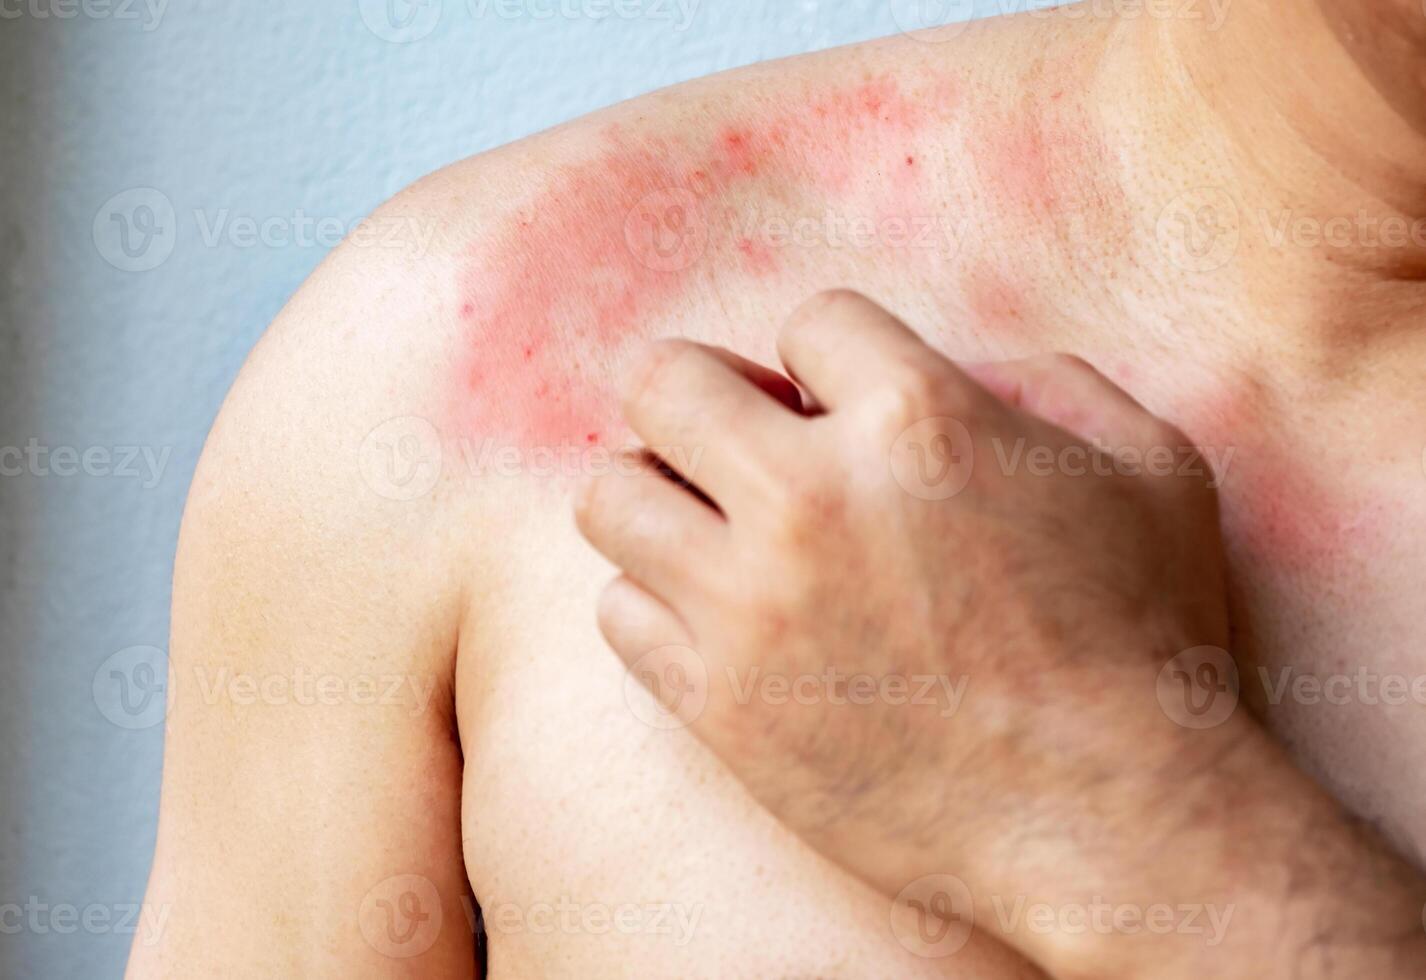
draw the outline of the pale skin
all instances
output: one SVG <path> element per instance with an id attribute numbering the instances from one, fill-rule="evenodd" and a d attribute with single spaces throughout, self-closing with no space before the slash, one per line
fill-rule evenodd
<path id="1" fill-rule="evenodd" d="M 841 286 L 875 297 L 959 362 L 992 362 L 1061 350 L 1084 357 L 1217 458 L 1236 450 L 1220 491 L 1233 637 L 1251 707 L 1299 765 L 1419 866 L 1426 851 L 1426 731 L 1419 706 L 1312 700 L 1299 681 L 1420 674 L 1423 558 L 1412 531 L 1426 520 L 1420 452 L 1426 421 L 1420 246 L 1387 246 L 1359 234 L 1318 246 L 1298 229 L 1418 220 L 1426 146 L 1416 121 L 1393 106 L 1418 103 L 1410 3 L 1342 5 L 1339 26 L 1308 3 L 1237 3 L 1215 32 L 1184 19 L 1019 16 L 976 24 L 939 44 L 899 38 L 736 71 L 638 100 L 445 169 L 402 193 L 376 215 L 435 232 L 428 246 L 401 251 L 352 242 L 337 250 L 275 321 L 248 361 L 213 428 L 188 501 L 176 564 L 170 657 L 174 672 L 158 839 L 147 902 L 168 912 L 159 942 L 135 941 L 131 975 L 468 976 L 474 971 L 469 895 L 486 910 L 493 976 L 1016 977 L 1042 973 L 983 928 L 952 958 L 920 958 L 890 931 L 886 897 L 782 827 L 691 732 L 650 728 L 594 623 L 609 568 L 580 538 L 569 515 L 573 477 L 531 467 L 531 402 L 463 384 L 479 367 L 519 375 L 522 346 L 466 299 L 559 292 L 517 323 L 520 338 L 540 339 L 552 378 L 590 378 L 599 414 L 617 415 L 615 377 L 647 339 L 679 336 L 775 366 L 777 328 L 808 295 Z M 706 147 L 769 113 L 793 116 L 802 142 L 780 165 L 711 185 L 709 249 L 678 278 L 641 274 L 656 302 L 621 308 L 625 217 L 678 146 Z M 888 235 L 835 246 L 822 237 L 742 252 L 729 238 L 781 219 L 881 219 L 889 207 L 960 233 L 925 250 Z M 840 94 L 868 79 L 904 112 L 884 148 L 880 129 L 838 127 L 815 107 L 870 106 Z M 429 948 L 391 939 L 409 874 L 427 880 L 444 914 Z M 1172 237 L 1198 215 L 1204 186 L 1228 194 L 1240 215 L 1233 249 Z M 297 681 L 299 673 L 346 682 L 333 702 L 249 696 L 235 677 Z M 920 196 L 887 201 L 875 169 L 890 152 L 914 158 Z M 408 470 L 392 475 L 391 420 L 422 418 Z M 598 296 L 630 331 L 608 344 L 584 313 Z M 621 168 L 605 166 L 610 128 L 644 152 Z M 662 907 L 662 932 L 651 917 L 601 929 L 598 914 Z M 426 488 L 408 479 L 427 458 L 433 430 L 444 462 Z M 1075 166 L 1068 132 L 1099 144 L 1095 167 Z M 1025 119 L 1041 121 L 1055 140 L 1002 136 Z M 1048 187 L 1021 181 L 1038 145 Z M 355 696 L 360 678 L 378 681 L 376 702 Z M 568 246 L 597 225 L 602 236 L 583 251 Z M 574 905 L 572 927 L 540 915 Z"/>
<path id="2" fill-rule="evenodd" d="M 960 368 L 867 298 L 840 291 L 819 296 L 795 313 L 778 338 L 782 363 L 807 393 L 728 352 L 666 341 L 633 362 L 623 401 L 632 430 L 662 454 L 642 453 L 643 466 L 590 479 L 575 502 L 582 533 L 624 573 L 604 591 L 599 624 L 611 646 L 638 676 L 678 695 L 665 700 L 773 812 L 829 856 L 894 898 L 920 878 L 954 868 L 964 876 L 978 921 L 1057 977 L 1414 977 L 1426 967 L 1426 932 L 1417 929 L 1426 880 L 1310 781 L 1244 712 L 1197 726 L 1164 692 L 1162 677 L 1187 652 L 1228 677 L 1228 610 L 1213 474 L 1199 460 L 1157 467 L 1191 442 L 1079 359 L 1050 357 Z M 1086 908 L 1103 897 L 1138 908 L 1222 910 L 1232 917 L 1212 943 L 1191 929 L 1035 929 L 1020 921 L 1000 925 L 1007 896 L 1031 896 L 1056 908 Z M 1063 464 L 1045 469 L 997 465 L 998 445 L 1042 447 Z M 955 703 L 910 695 L 916 678 L 962 678 L 968 691 Z M 940 439 L 952 448 L 939 479 L 930 482 L 917 456 Z M 796 699 L 779 694 L 768 678 L 800 679 Z M 865 678 L 863 696 L 832 680 Z M 1348 876 L 1315 874 L 1325 857 Z M 670 459 L 699 460 L 679 473 Z"/>

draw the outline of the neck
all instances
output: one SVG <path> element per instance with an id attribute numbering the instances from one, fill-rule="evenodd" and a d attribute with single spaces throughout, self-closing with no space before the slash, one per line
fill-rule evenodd
<path id="1" fill-rule="evenodd" d="M 1414 0 L 1360 0 L 1346 4 L 1333 0 L 1315 0 L 1311 4 L 1332 32 L 1343 49 L 1355 62 L 1362 74 L 1373 86 L 1383 102 L 1392 107 L 1417 133 L 1426 133 L 1426 72 L 1422 68 L 1426 47 L 1426 5 Z"/>
<path id="2" fill-rule="evenodd" d="M 1378 58 L 1373 74 L 1362 68 L 1374 60 L 1351 25 L 1329 19 L 1314 0 L 1238 3 L 1215 31 L 1198 21 L 1143 18 L 1114 25 L 1103 83 L 1135 106 L 1119 124 L 1154 136 L 1149 154 L 1157 171 L 1135 188 L 1154 214 L 1178 207 L 1185 235 L 1215 224 L 1237 236 L 1223 256 L 1187 256 L 1194 289 L 1223 298 L 1243 312 L 1235 347 L 1277 356 L 1283 366 L 1327 366 L 1387 343 L 1426 341 L 1426 131 L 1400 106 L 1411 99 L 1384 97 L 1390 64 L 1415 71 L 1398 56 Z M 1395 91 L 1408 88 L 1404 74 Z"/>
<path id="3" fill-rule="evenodd" d="M 1426 211 L 1426 76 L 1417 67 L 1426 56 L 1426 43 L 1411 47 L 1414 58 L 1405 58 L 1403 37 L 1362 32 L 1371 12 L 1396 7 L 1396 0 L 1367 0 L 1330 6 L 1337 8 L 1329 15 L 1316 0 L 1275 0 L 1236 5 L 1216 30 L 1205 29 L 1204 22 L 1179 18 L 1148 23 L 1139 40 L 1176 68 L 1191 90 L 1187 96 L 1210 112 L 1237 147 L 1242 162 L 1263 182 L 1281 181 L 1286 167 L 1306 168 L 1315 191 L 1340 205 L 1335 195 L 1347 190 L 1355 200 L 1367 195 L 1404 212 Z M 1426 10 L 1411 0 L 1418 19 L 1426 26 Z"/>

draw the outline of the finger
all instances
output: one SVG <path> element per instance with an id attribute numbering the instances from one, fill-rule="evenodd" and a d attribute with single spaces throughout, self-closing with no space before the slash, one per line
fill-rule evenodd
<path id="1" fill-rule="evenodd" d="M 804 422 L 786 406 L 768 395 L 757 378 L 751 380 L 745 372 L 751 362 L 686 341 L 662 341 L 652 345 L 634 367 L 625 386 L 624 412 L 631 427 L 665 463 L 712 498 L 726 512 L 743 504 L 755 506 L 779 480 L 773 472 L 797 444 L 796 427 Z"/>
<path id="2" fill-rule="evenodd" d="M 598 621 L 601 632 L 615 652 L 627 662 L 633 662 L 653 650 L 672 645 L 689 646 L 692 641 L 691 633 L 674 610 L 627 576 L 621 576 L 609 584 L 601 595 L 598 610 Z"/>
<path id="3" fill-rule="evenodd" d="M 779 353 L 790 374 L 809 391 L 817 405 L 833 411 L 857 398 L 869 389 L 904 386 L 910 376 L 934 376 L 949 397 L 959 391 L 964 398 L 973 399 L 981 393 L 979 386 L 896 317 L 866 297 L 850 291 L 832 291 L 815 296 L 793 314 L 779 335 Z"/>
<path id="4" fill-rule="evenodd" d="M 719 558 L 726 547 L 726 524 L 716 512 L 665 477 L 654 460 L 646 456 L 630 466 L 621 466 L 592 478 L 582 486 L 576 500 L 576 522 L 581 533 L 597 551 L 663 601 L 674 603 L 677 597 L 699 587 L 709 570 L 720 566 Z"/>
<path id="5" fill-rule="evenodd" d="M 715 347 L 703 347 L 705 351 L 724 363 L 795 413 L 802 414 L 804 410 L 801 392 L 795 383 L 784 375 L 747 359 L 727 349 Z"/>
<path id="6" fill-rule="evenodd" d="M 967 372 L 1003 401 L 1054 424 L 1082 440 L 1114 448 L 1131 447 L 1144 452 L 1172 441 L 1186 442 L 1173 426 L 1153 415 L 1134 398 L 1082 358 L 1064 354 L 1047 354 L 1016 361 L 966 366 Z"/>

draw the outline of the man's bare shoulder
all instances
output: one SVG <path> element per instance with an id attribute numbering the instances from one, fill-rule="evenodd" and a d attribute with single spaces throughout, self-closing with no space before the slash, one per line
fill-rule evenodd
<path id="1" fill-rule="evenodd" d="M 678 335 L 734 346 L 753 356 L 771 355 L 771 326 L 811 291 L 845 284 L 937 314 L 961 280 L 946 273 L 959 247 L 950 220 L 964 221 L 979 173 L 966 173 L 958 146 L 972 86 L 978 108 L 1011 82 L 982 77 L 1012 53 L 1027 66 L 1038 26 L 1012 17 L 940 45 L 896 38 L 736 70 L 657 92 L 444 168 L 393 197 L 337 249 L 291 301 L 254 351 L 219 418 L 194 492 L 198 499 L 212 487 L 284 485 L 273 512 L 245 518 L 270 529 L 320 513 L 330 525 L 410 532 L 445 519 L 504 522 L 529 483 L 557 486 L 578 454 L 597 454 L 622 441 L 612 386 L 629 351 L 651 337 Z M 436 572 L 458 582 L 470 555 Z"/>

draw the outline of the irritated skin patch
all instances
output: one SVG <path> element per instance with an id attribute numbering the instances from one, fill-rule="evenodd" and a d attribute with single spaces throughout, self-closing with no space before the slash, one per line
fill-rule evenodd
<path id="1" fill-rule="evenodd" d="M 1272 427 L 1256 405 L 1267 398 L 1259 383 L 1240 387 L 1210 386 L 1176 397 L 1163 411 L 1181 425 L 1188 442 L 1201 448 L 1216 477 L 1223 506 L 1222 520 L 1228 539 L 1255 559 L 1271 561 L 1274 575 L 1292 577 L 1342 569 L 1353 554 L 1378 554 L 1387 550 L 1400 518 L 1390 492 L 1380 489 L 1370 464 L 1352 476 L 1344 473 L 1353 454 L 1338 455 L 1336 446 L 1312 448 L 1312 442 L 1325 430 L 1320 425 L 1312 427 L 1307 442 Z"/>
<path id="2" fill-rule="evenodd" d="M 896 81 L 880 77 L 850 87 L 808 95 L 797 104 L 724 126 L 702 139 L 646 135 L 616 125 L 604 129 L 596 156 L 558 170 L 537 195 L 505 220 L 494 236 L 469 248 L 455 302 L 463 332 L 455 410 L 460 433 L 534 450 L 615 442 L 621 430 L 611 386 L 632 343 L 659 335 L 661 320 L 686 293 L 721 276 L 777 277 L 787 256 L 767 241 L 756 225 L 757 209 L 775 210 L 790 192 L 837 204 L 855 194 L 868 180 L 895 170 L 898 195 L 915 195 L 921 172 L 913 138 L 943 106 L 927 107 L 905 96 Z"/>

